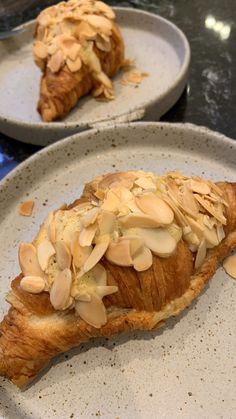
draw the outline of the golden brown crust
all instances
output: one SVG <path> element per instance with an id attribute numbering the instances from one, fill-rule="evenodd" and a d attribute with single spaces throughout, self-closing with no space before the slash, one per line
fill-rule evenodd
<path id="1" fill-rule="evenodd" d="M 184 242 L 180 241 L 175 255 L 165 259 L 155 256 L 153 266 L 145 272 L 137 272 L 132 268 L 124 268 L 112 265 L 105 259 L 101 261 L 108 273 L 108 284 L 118 284 L 119 292 L 103 298 L 108 311 L 108 322 L 100 330 L 89 325 L 75 315 L 73 311 L 55 311 L 50 304 L 48 294 L 44 293 L 34 296 L 19 289 L 20 276 L 12 282 L 12 290 L 9 294 L 8 300 L 12 306 L 0 325 L 0 375 L 4 375 L 20 387 L 27 385 L 37 374 L 40 370 L 46 366 L 54 356 L 96 336 L 105 336 L 109 337 L 121 332 L 135 329 L 144 330 L 150 330 L 161 326 L 166 319 L 177 314 L 190 304 L 199 295 L 205 284 L 214 274 L 220 262 L 236 245 L 236 218 L 235 214 L 236 190 L 235 184 L 221 183 L 220 186 L 229 205 L 227 212 L 227 236 L 218 246 L 208 251 L 207 257 L 198 272 L 193 275 L 193 256 Z M 85 190 L 83 197 L 90 198 L 98 179 L 93 183 L 89 184 Z M 103 180 L 106 178 L 99 178 L 99 182 Z"/>
<path id="2" fill-rule="evenodd" d="M 63 117 L 76 105 L 79 99 L 91 91 L 91 89 L 95 87 L 94 79 L 86 66 L 83 64 L 80 70 L 72 73 L 65 64 L 62 69 L 56 73 L 54 73 L 47 67 L 42 77 L 40 87 L 40 97 L 37 108 L 42 117 L 45 122 L 49 122 Z M 117 73 L 121 66 L 124 60 L 124 43 L 118 27 L 114 21 L 111 39 L 111 51 L 105 53 L 94 46 L 94 51 L 100 60 L 102 69 L 110 78 Z"/>

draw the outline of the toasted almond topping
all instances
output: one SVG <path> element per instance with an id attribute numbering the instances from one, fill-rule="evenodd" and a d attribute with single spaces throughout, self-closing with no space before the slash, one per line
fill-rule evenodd
<path id="1" fill-rule="evenodd" d="M 159 224 L 170 224 L 172 223 L 174 218 L 174 214 L 171 208 L 160 198 L 156 195 L 154 193 L 150 192 L 151 193 L 145 193 L 141 195 L 139 195 L 135 197 L 135 201 L 137 205 L 144 213 L 155 217 L 159 222 Z"/>
<path id="2" fill-rule="evenodd" d="M 108 247 L 110 240 L 110 239 L 109 235 L 105 235 L 107 236 L 104 236 L 103 240 L 96 244 L 87 260 L 86 261 L 84 265 L 84 271 L 87 272 L 89 271 L 98 263 L 105 253 Z"/>
<path id="3" fill-rule="evenodd" d="M 73 257 L 73 261 L 74 265 L 78 268 L 82 268 L 92 251 L 92 246 L 86 246 L 82 247 L 79 242 L 79 232 L 76 232 L 73 239 L 71 243 L 71 252 Z"/>
<path id="4" fill-rule="evenodd" d="M 184 232 L 183 230 L 183 236 L 184 240 L 191 246 L 195 246 L 198 247 L 200 243 L 200 240 L 196 234 L 192 232 L 191 228 L 189 232 L 188 230 L 188 233 L 186 228 Z"/>
<path id="5" fill-rule="evenodd" d="M 157 229 L 148 229 L 141 228 L 137 229 L 137 234 L 142 237 L 146 246 L 156 255 L 163 257 L 169 257 L 175 252 L 177 244 L 175 240 L 166 229 L 159 228 Z"/>
<path id="6" fill-rule="evenodd" d="M 59 71 L 62 66 L 63 62 L 64 62 L 64 58 L 63 54 L 61 50 L 59 50 L 53 55 L 52 55 L 48 62 L 47 66 L 48 66 L 53 73 L 55 73 Z"/>
<path id="7" fill-rule="evenodd" d="M 25 201 L 20 204 L 19 209 L 19 214 L 23 216 L 31 216 L 33 211 L 34 203 L 34 201 L 30 200 L 29 201 Z"/>
<path id="8" fill-rule="evenodd" d="M 206 255 L 206 244 L 205 239 L 202 239 L 202 240 L 198 248 L 197 255 L 196 253 L 195 265 L 195 269 L 198 269 L 202 264 L 205 259 Z"/>
<path id="9" fill-rule="evenodd" d="M 89 302 L 91 301 L 91 297 L 90 294 L 86 293 L 78 293 L 80 294 L 76 294 L 75 296 L 73 295 L 75 299 L 81 301 L 85 302 Z"/>
<path id="10" fill-rule="evenodd" d="M 134 269 L 137 271 L 144 271 L 150 268 L 151 267 L 153 262 L 152 253 L 147 247 L 143 247 L 141 251 L 135 254 L 135 255 L 133 259 Z"/>
<path id="11" fill-rule="evenodd" d="M 22 243 L 19 248 L 19 261 L 21 269 L 25 277 L 26 276 L 44 276 L 44 274 L 40 266 L 38 261 L 37 254 L 35 246 L 30 243 Z"/>
<path id="12" fill-rule="evenodd" d="M 200 180 L 190 179 L 190 189 L 194 192 L 204 195 L 210 194 L 211 190 L 209 186 L 206 181 Z"/>
<path id="13" fill-rule="evenodd" d="M 80 301 L 76 302 L 75 307 L 76 310 L 80 317 L 87 323 L 92 326 L 96 328 L 99 328 L 105 324 L 106 324 L 107 320 L 107 316 L 105 307 L 101 299 L 96 294 L 92 294 L 91 297 L 91 301 L 89 302 Z"/>
<path id="14" fill-rule="evenodd" d="M 105 16 L 109 19 L 115 19 L 115 14 L 112 9 L 108 5 L 101 1 L 96 1 L 95 5 L 97 9 L 101 12 L 105 14 Z"/>
<path id="15" fill-rule="evenodd" d="M 83 226 L 86 227 L 87 227 L 95 222 L 98 216 L 99 212 L 98 208 L 96 207 L 89 210 L 85 213 L 85 214 L 80 220 Z"/>
<path id="16" fill-rule="evenodd" d="M 101 209 L 104 210 L 112 212 L 117 212 L 119 208 L 120 204 L 120 200 L 117 196 L 112 190 L 108 190 L 108 191 L 102 205 L 101 204 Z"/>
<path id="17" fill-rule="evenodd" d="M 225 237 L 225 234 L 224 229 L 222 225 L 217 224 L 216 228 L 217 230 L 217 236 L 220 243 Z"/>
<path id="18" fill-rule="evenodd" d="M 60 240 L 55 243 L 56 255 L 57 264 L 61 270 L 65 270 L 67 267 L 69 270 L 71 263 L 71 253 L 69 248 L 65 242 L 66 241 Z"/>
<path id="19" fill-rule="evenodd" d="M 173 223 L 168 226 L 167 225 L 167 230 L 170 234 L 176 241 L 176 242 L 180 242 L 179 241 L 182 237 L 182 230 L 177 224 Z"/>
<path id="20" fill-rule="evenodd" d="M 133 263 L 130 251 L 130 241 L 125 239 L 114 243 L 115 242 L 110 243 L 105 255 L 108 261 L 120 266 L 132 266 Z"/>
<path id="21" fill-rule="evenodd" d="M 53 307 L 57 310 L 61 310 L 65 309 L 68 304 L 72 282 L 72 275 L 70 269 L 66 268 L 66 269 L 60 272 L 59 273 L 55 279 L 52 286 L 50 293 L 50 300 Z"/>
<path id="22" fill-rule="evenodd" d="M 151 177 L 148 177 L 144 176 L 142 177 L 138 177 L 140 178 L 136 179 L 134 183 L 140 187 L 144 189 L 154 190 L 154 191 L 156 190 L 156 186 Z"/>
<path id="23" fill-rule="evenodd" d="M 208 248 L 212 248 L 218 245 L 219 243 L 219 242 L 216 229 L 215 228 L 210 230 L 206 226 L 204 230 L 204 235 L 206 242 L 207 249 Z"/>
<path id="24" fill-rule="evenodd" d="M 35 41 L 33 45 L 33 51 L 36 56 L 41 59 L 46 59 L 48 53 L 46 45 L 43 42 L 39 41 Z"/>
<path id="25" fill-rule="evenodd" d="M 73 60 L 69 58 L 66 59 L 66 63 L 71 72 L 75 72 L 79 71 L 82 65 L 82 61 L 81 61 L 80 57 L 78 57 L 74 60 Z"/>
<path id="26" fill-rule="evenodd" d="M 123 216 L 119 218 L 119 221 L 122 227 L 127 228 L 139 227 L 146 228 L 151 228 L 158 227 L 161 225 L 160 220 L 160 218 L 146 214 L 142 213 L 130 213 L 129 215 Z"/>
<path id="27" fill-rule="evenodd" d="M 120 241 L 125 240 L 129 240 L 130 242 L 130 253 L 132 258 L 134 258 L 136 254 L 140 252 L 143 248 L 144 244 L 144 242 L 142 238 L 135 235 L 130 235 L 128 234 L 120 238 Z"/>
<path id="28" fill-rule="evenodd" d="M 48 266 L 49 260 L 56 252 L 52 244 L 49 240 L 45 239 L 38 245 L 37 250 L 37 255 L 39 264 L 42 270 L 44 271 L 46 270 Z"/>
<path id="29" fill-rule="evenodd" d="M 110 41 L 108 42 L 104 41 L 100 36 L 96 41 L 96 45 L 98 49 L 102 50 L 100 51 L 109 52 L 111 49 L 111 45 Z"/>
<path id="30" fill-rule="evenodd" d="M 204 229 L 203 225 L 196 221 L 192 218 L 188 216 L 186 216 L 186 220 L 187 219 L 192 231 L 196 234 L 199 239 L 202 239 L 203 235 Z"/>
<path id="31" fill-rule="evenodd" d="M 79 242 L 82 247 L 89 246 L 91 245 L 93 240 L 96 233 L 97 227 L 97 223 L 93 223 L 95 224 L 92 224 L 82 230 L 79 237 Z"/>
<path id="32" fill-rule="evenodd" d="M 106 17 L 95 15 L 91 15 L 87 14 L 89 15 L 85 15 L 84 19 L 91 25 L 96 28 L 100 31 L 106 35 L 110 36 L 112 28 L 112 25 L 110 21 Z"/>
<path id="33" fill-rule="evenodd" d="M 21 279 L 20 286 L 24 291 L 35 294 L 41 293 L 44 290 L 45 286 L 45 281 L 42 277 L 38 276 L 34 276 L 32 275 L 30 276 L 26 276 Z"/>
<path id="34" fill-rule="evenodd" d="M 236 279 L 236 255 L 231 255 L 224 260 L 223 265 L 224 268 L 227 274 L 228 274 L 235 279 Z"/>
<path id="35" fill-rule="evenodd" d="M 163 195 L 163 199 L 170 207 L 173 211 L 175 215 L 176 219 L 181 226 L 183 227 L 189 224 L 186 218 L 181 212 L 178 207 L 173 201 L 171 196 L 169 197 L 170 196 Z"/>
<path id="36" fill-rule="evenodd" d="M 104 211 L 100 213 L 98 217 L 98 223 L 100 234 L 101 235 L 107 234 L 111 234 L 114 230 L 116 217 L 115 216 L 112 212 L 106 211 Z"/>
<path id="37" fill-rule="evenodd" d="M 181 199 L 182 208 L 186 213 L 190 215 L 194 218 L 197 218 L 197 216 L 199 212 L 197 201 L 195 199 L 193 194 L 188 187 L 189 186 L 185 183 L 184 182 L 182 189 L 182 201 Z"/>
<path id="38" fill-rule="evenodd" d="M 200 196 L 197 194 L 195 194 L 195 197 L 197 200 L 202 206 L 205 209 L 214 217 L 221 223 L 224 225 L 226 225 L 226 219 L 222 213 L 222 212 L 216 210 L 214 206 L 205 200 Z"/>
<path id="39" fill-rule="evenodd" d="M 55 243 L 56 239 L 56 226 L 54 214 L 52 211 L 47 218 L 45 222 L 45 225 L 47 232 L 49 238 L 52 243 Z"/>

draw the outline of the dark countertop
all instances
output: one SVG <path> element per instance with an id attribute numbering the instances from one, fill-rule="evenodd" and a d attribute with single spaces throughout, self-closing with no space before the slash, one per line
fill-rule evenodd
<path id="1" fill-rule="evenodd" d="M 187 88 L 175 106 L 166 114 L 162 117 L 162 121 L 177 122 L 190 122 L 199 125 L 203 125 L 220 132 L 232 138 L 236 138 L 236 126 L 234 118 L 236 101 L 236 65 L 235 61 L 236 25 L 236 13 L 235 0 L 225 0 L 222 4 L 222 0 L 200 0 L 193 2 L 186 0 L 134 0 L 123 2 L 114 0 L 106 1 L 112 5 L 126 6 L 143 9 L 160 15 L 170 20 L 182 29 L 190 42 L 192 57 L 188 84 Z M 32 4 L 27 9 L 27 1 L 5 0 L 4 6 L 0 5 L 0 30 L 8 29 L 33 18 L 38 14 L 39 10 L 56 1 L 35 0 L 28 3 Z M 0 133 L 0 179 L 4 176 L 18 164 L 40 148 L 39 147 L 18 142 Z M 20 3 L 22 10 L 14 11 L 15 6 L 19 8 Z"/>

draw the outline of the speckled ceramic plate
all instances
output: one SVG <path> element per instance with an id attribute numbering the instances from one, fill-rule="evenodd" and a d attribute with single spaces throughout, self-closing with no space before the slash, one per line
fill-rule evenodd
<path id="1" fill-rule="evenodd" d="M 153 120 L 158 120 L 166 111 L 170 109 L 180 96 L 186 84 L 187 74 L 190 57 L 190 50 L 188 42 L 184 35 L 175 25 L 159 16 L 138 10 L 116 8 L 117 20 L 124 38 L 126 49 L 126 57 L 135 60 L 137 69 L 150 74 L 138 85 L 123 86 L 120 82 L 123 76 L 121 71 L 114 79 L 116 98 L 113 102 L 98 102 L 89 95 L 79 101 L 78 105 L 63 121 L 51 123 L 43 123 L 36 109 L 39 93 L 40 71 L 33 62 L 31 49 L 32 45 L 32 36 L 35 22 L 25 24 L 25 32 L 8 40 L 0 41 L 0 130 L 11 137 L 22 141 L 42 145 L 46 145 L 59 139 L 72 134 L 92 127 L 98 124 L 110 124 L 140 119 Z"/>
<path id="2" fill-rule="evenodd" d="M 57 358 L 49 369 L 23 393 L 4 379 L 0 379 L 0 407 L 4 418 L 93 418 L 97 416 L 108 419 L 123 418 L 147 419 L 166 418 L 235 418 L 236 401 L 235 396 L 235 366 L 236 283 L 220 268 L 201 296 L 177 318 L 170 320 L 164 328 L 156 332 L 137 332 L 115 337 L 111 340 L 97 339 Z M 192 125 L 155 123 L 136 123 L 129 125 L 122 125 L 117 129 L 93 130 L 73 136 L 44 149 L 19 166 L 0 184 L 0 216 L 1 222 L 0 257 L 0 319 L 9 306 L 3 299 L 12 278 L 19 273 L 17 258 L 18 245 L 22 241 L 31 241 L 40 224 L 48 212 L 66 202 L 71 202 L 80 195 L 84 184 L 97 175 L 117 170 L 138 169 L 150 170 L 160 173 L 174 169 L 181 170 L 188 175 L 197 174 L 211 179 L 236 181 L 235 155 L 236 151 L 236 142 L 216 133 Z M 30 197 L 35 201 L 35 209 L 32 218 L 25 218 L 18 215 L 17 208 L 20 202 Z"/>

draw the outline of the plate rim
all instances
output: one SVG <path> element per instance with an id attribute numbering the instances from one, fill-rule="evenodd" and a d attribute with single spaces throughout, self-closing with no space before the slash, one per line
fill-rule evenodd
<path id="1" fill-rule="evenodd" d="M 97 124 L 109 122 L 121 118 L 129 118 L 130 115 L 140 110 L 140 106 L 136 106 L 130 111 L 104 119 L 90 120 L 80 122 L 78 121 L 56 121 L 49 123 L 41 121 L 37 122 L 26 122 L 23 120 L 15 118 L 13 119 L 0 112 L 0 123 L 5 123 L 10 120 L 11 126 L 19 126 L 25 128 L 36 130 L 47 130 L 51 132 L 55 130 L 59 131 L 67 128 L 76 129 L 83 129 L 90 128 Z M 177 33 L 183 44 L 185 53 L 183 62 L 180 68 L 177 76 L 169 89 L 169 92 L 173 92 L 177 86 L 181 84 L 186 76 L 187 76 L 191 58 L 191 51 L 189 42 L 184 32 L 176 25 L 171 21 L 157 14 L 145 11 L 141 9 L 136 9 L 129 7 L 112 7 L 115 11 L 147 16 L 158 21 L 162 22 L 173 29 Z M 145 108 L 153 106 L 156 101 L 161 99 L 166 96 L 165 92 L 144 104 Z M 33 19 L 18 26 L 14 29 L 23 28 L 29 28 L 34 25 L 37 19 Z"/>
<path id="2" fill-rule="evenodd" d="M 205 126 L 201 125 L 197 125 L 189 122 L 183 123 L 157 122 L 153 121 L 147 122 L 138 121 L 134 122 L 126 123 L 122 123 L 112 126 L 108 126 L 100 128 L 95 128 L 87 130 L 70 135 L 43 148 L 37 151 L 20 163 L 14 168 L 5 176 L 0 180 L 0 191 L 14 179 L 24 167 L 29 165 L 41 158 L 50 151 L 50 152 L 59 148 L 63 148 L 66 144 L 74 140 L 77 142 L 83 141 L 83 137 L 92 136 L 98 133 L 104 132 L 104 133 L 108 132 L 112 130 L 119 130 L 123 128 L 141 127 L 145 128 L 164 129 L 174 129 L 181 130 L 181 129 L 189 131 L 197 132 L 201 134 L 209 135 L 209 141 L 212 142 L 217 140 L 223 142 L 230 147 L 236 150 L 236 139 L 228 137 L 222 133 L 213 130 Z"/>

